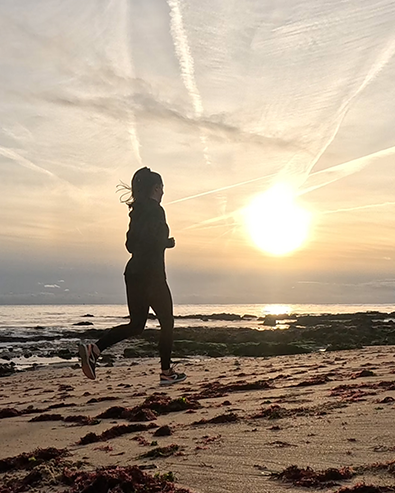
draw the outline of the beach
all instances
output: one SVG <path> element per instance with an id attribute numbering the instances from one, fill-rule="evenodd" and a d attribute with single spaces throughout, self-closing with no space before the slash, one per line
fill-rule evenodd
<path id="1" fill-rule="evenodd" d="M 170 387 L 159 387 L 158 358 L 132 359 L 122 366 L 99 366 L 96 381 L 87 380 L 77 365 L 61 365 L 16 373 L 0 379 L 0 493 L 25 491 L 37 492 L 130 491 L 121 487 L 140 480 L 141 491 L 189 491 L 199 493 L 267 492 L 312 491 L 395 491 L 394 464 L 395 429 L 393 423 L 395 380 L 395 346 L 372 346 L 359 349 L 266 357 L 192 357 L 179 359 L 179 368 L 189 374 L 186 381 Z"/>

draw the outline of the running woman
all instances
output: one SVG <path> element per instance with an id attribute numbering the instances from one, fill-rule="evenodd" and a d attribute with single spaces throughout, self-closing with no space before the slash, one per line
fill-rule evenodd
<path id="1" fill-rule="evenodd" d="M 174 319 L 173 314 L 173 304 L 170 290 L 167 283 L 165 269 L 165 249 L 175 247 L 175 239 L 169 236 L 169 228 L 166 222 L 165 211 L 160 205 L 164 192 L 162 179 L 160 175 L 146 167 L 138 170 L 132 178 L 131 187 L 126 187 L 131 193 L 130 200 L 126 201 L 130 210 L 130 222 L 126 237 L 126 248 L 132 256 L 126 266 L 124 274 L 125 279 L 130 322 L 107 330 L 101 338 L 94 344 L 80 344 L 79 351 L 83 373 L 93 381 L 96 377 L 96 363 L 101 353 L 109 347 L 127 338 L 139 336 L 145 328 L 150 306 L 153 309 L 160 323 L 159 351 L 161 364 L 160 385 L 169 385 L 186 380 L 186 374 L 175 372 L 171 365 L 171 357 L 173 342 Z"/>

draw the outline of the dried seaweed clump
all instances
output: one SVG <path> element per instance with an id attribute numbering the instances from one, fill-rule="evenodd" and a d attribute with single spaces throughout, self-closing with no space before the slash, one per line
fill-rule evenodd
<path id="1" fill-rule="evenodd" d="M 16 409 L 14 408 L 4 408 L 0 409 L 0 419 L 11 417 L 20 416 L 22 413 Z"/>
<path id="2" fill-rule="evenodd" d="M 201 398 L 212 398 L 225 396 L 229 393 L 241 391 L 264 390 L 274 388 L 268 381 L 264 380 L 259 380 L 251 382 L 246 382 L 245 380 L 241 380 L 233 383 L 227 384 L 223 384 L 217 381 L 208 383 L 203 385 L 203 390 L 195 395 L 194 393 L 194 398 L 198 399 Z"/>
<path id="3" fill-rule="evenodd" d="M 31 469 L 36 466 L 44 462 L 49 461 L 53 459 L 59 459 L 69 454 L 67 449 L 59 449 L 52 447 L 49 448 L 43 449 L 38 448 L 33 451 L 29 453 L 24 452 L 17 456 L 7 458 L 0 460 L 0 473 L 6 472 L 11 470 L 22 469 Z"/>
<path id="4" fill-rule="evenodd" d="M 164 447 L 157 447 L 145 453 L 140 455 L 139 458 L 149 458 L 153 459 L 157 458 L 166 457 L 173 455 L 180 450 L 180 446 L 176 444 L 172 444 Z"/>
<path id="5" fill-rule="evenodd" d="M 143 431 L 157 426 L 153 424 L 146 425 L 142 424 L 132 424 L 130 425 L 117 425 L 106 430 L 102 433 L 98 435 L 92 432 L 87 434 L 78 441 L 78 445 L 84 445 L 101 441 L 106 441 L 106 440 L 118 437 L 124 434 Z"/>
<path id="6" fill-rule="evenodd" d="M 239 416 L 235 413 L 228 413 L 226 414 L 222 414 L 214 417 L 210 419 L 202 419 L 198 421 L 192 423 L 192 425 L 196 425 L 215 424 L 221 424 L 235 422 L 239 421 Z"/>
<path id="7" fill-rule="evenodd" d="M 279 419 L 280 419 L 289 415 L 289 411 L 285 408 L 284 408 L 277 404 L 273 404 L 255 414 L 250 416 L 253 419 L 262 418 L 266 418 L 270 420 Z"/>
<path id="8" fill-rule="evenodd" d="M 339 468 L 330 468 L 323 471 L 314 471 L 311 467 L 301 468 L 293 464 L 282 471 L 283 472 L 272 474 L 277 478 L 287 482 L 291 482 L 293 485 L 303 487 L 318 487 L 323 485 L 328 486 L 334 486 L 336 481 L 350 479 L 355 474 L 353 470 L 347 467 Z"/>
<path id="9" fill-rule="evenodd" d="M 73 486 L 69 493 L 118 493 L 122 492 L 145 493 L 191 493 L 190 490 L 176 487 L 173 482 L 166 479 L 172 475 L 163 475 L 156 477 L 151 476 L 145 473 L 137 466 L 120 467 L 112 466 L 103 468 L 99 468 L 92 472 L 71 471 L 67 469 L 64 470 L 62 479 L 64 483 Z"/>
<path id="10" fill-rule="evenodd" d="M 358 483 L 350 487 L 343 487 L 333 493 L 382 493 L 395 492 L 395 487 L 387 486 L 381 486 L 367 485 L 364 483 Z"/>
<path id="11" fill-rule="evenodd" d="M 309 386 L 322 385 L 332 380 L 326 375 L 320 375 L 318 376 L 314 376 L 306 380 L 302 381 L 295 385 L 296 387 Z"/>
<path id="12" fill-rule="evenodd" d="M 201 406 L 197 400 L 187 397 L 183 397 L 172 399 L 170 397 L 159 394 L 152 394 L 144 400 L 144 402 L 132 408 L 127 408 L 120 406 L 113 406 L 95 417 L 99 419 L 126 419 L 133 422 L 150 421 L 155 420 L 158 414 L 160 415 L 192 409 L 199 409 Z"/>

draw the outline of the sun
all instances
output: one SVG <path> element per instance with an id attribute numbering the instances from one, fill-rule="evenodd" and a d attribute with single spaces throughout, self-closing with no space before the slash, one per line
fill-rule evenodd
<path id="1" fill-rule="evenodd" d="M 289 253 L 299 248 L 304 243 L 308 236 L 311 220 L 311 214 L 306 210 L 299 206 L 295 202 L 295 194 L 291 187 L 285 184 L 276 184 L 266 192 L 256 197 L 245 210 L 245 217 L 247 228 L 255 244 L 261 249 L 273 255 L 281 256 Z"/>

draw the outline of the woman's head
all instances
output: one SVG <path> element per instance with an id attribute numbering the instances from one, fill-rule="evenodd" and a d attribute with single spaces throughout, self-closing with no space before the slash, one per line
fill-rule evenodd
<path id="1" fill-rule="evenodd" d="M 133 202 L 143 201 L 149 198 L 152 198 L 157 201 L 160 202 L 163 195 L 163 182 L 161 177 L 158 173 L 151 171 L 149 168 L 145 167 L 138 170 L 134 175 L 132 179 L 131 186 L 131 193 Z"/>
<path id="2" fill-rule="evenodd" d="M 145 166 L 134 173 L 130 186 L 122 182 L 117 187 L 117 191 L 121 193 L 120 201 L 127 204 L 130 208 L 134 204 L 132 203 L 144 201 L 151 198 L 160 203 L 163 193 L 163 182 L 161 176 L 157 173 L 152 171 Z"/>

